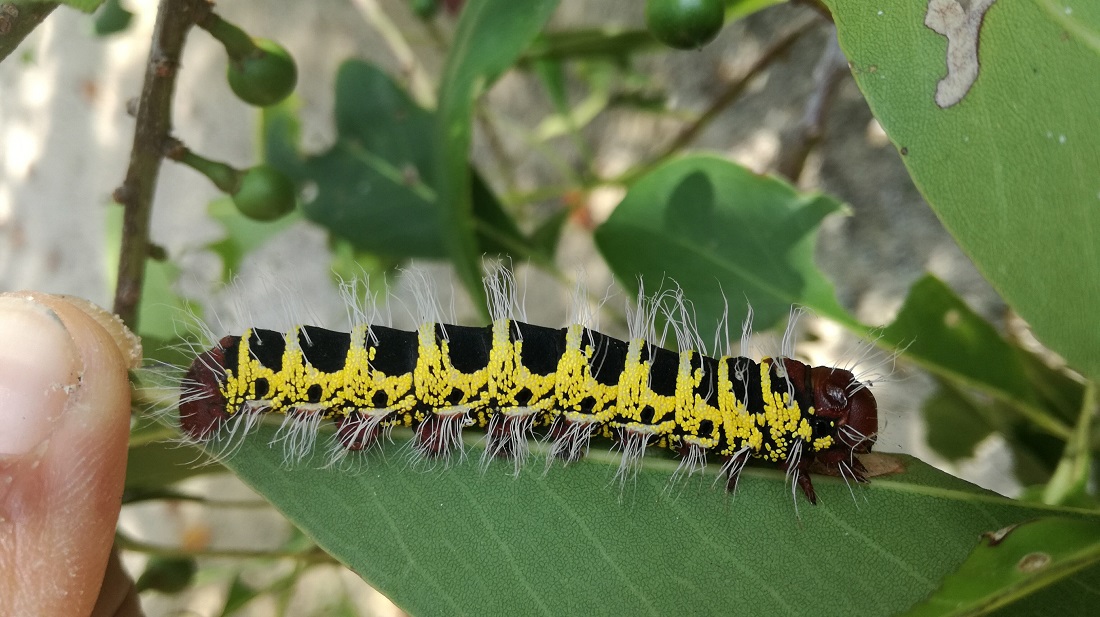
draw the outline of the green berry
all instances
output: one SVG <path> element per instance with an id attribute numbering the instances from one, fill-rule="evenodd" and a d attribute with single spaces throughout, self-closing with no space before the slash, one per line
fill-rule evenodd
<path id="1" fill-rule="evenodd" d="M 264 107 L 276 104 L 291 94 L 297 82 L 297 71 L 295 62 L 288 52 L 279 44 L 267 39 L 253 39 L 254 48 L 249 52 L 236 57 L 230 56 L 227 78 L 234 93 L 242 100 L 252 105 Z"/>
<path id="2" fill-rule="evenodd" d="M 245 171 L 238 190 L 232 195 L 232 200 L 242 214 L 250 218 L 261 221 L 269 221 L 277 219 L 292 211 L 296 204 L 296 193 L 294 184 L 285 174 L 268 165 L 258 165 Z"/>
<path id="3" fill-rule="evenodd" d="M 697 49 L 715 38 L 724 24 L 725 9 L 723 0 L 647 0 L 646 9 L 646 22 L 651 33 L 663 43 L 677 49 Z"/>

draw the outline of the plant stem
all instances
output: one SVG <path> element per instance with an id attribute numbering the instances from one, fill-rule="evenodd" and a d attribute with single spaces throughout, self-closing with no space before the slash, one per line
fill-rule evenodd
<path id="1" fill-rule="evenodd" d="M 782 143 L 775 167 L 777 172 L 793 183 L 797 183 L 805 165 L 809 153 L 823 141 L 825 135 L 827 116 L 838 87 L 844 76 L 848 74 L 847 61 L 839 46 L 834 29 L 817 65 L 813 71 L 814 89 L 805 105 L 803 116 L 794 131 L 783 138 Z"/>
<path id="2" fill-rule="evenodd" d="M 268 550 L 189 550 L 173 547 L 156 545 L 131 538 L 116 531 L 116 546 L 120 549 L 164 557 L 198 557 L 217 558 L 221 557 L 240 559 L 252 558 L 269 559 L 292 559 L 300 562 L 311 563 L 336 563 L 335 559 L 319 548 L 302 551 Z"/>
<path id="3" fill-rule="evenodd" d="M 15 5 L 11 3 L 0 4 L 0 61 L 4 60 L 58 5 L 57 3 L 45 2 L 38 2 Z"/>
<path id="4" fill-rule="evenodd" d="M 149 228 L 154 194 L 166 140 L 171 132 L 171 109 L 179 62 L 187 32 L 197 18 L 211 9 L 205 0 L 160 0 L 142 91 L 137 107 L 135 131 L 129 166 L 123 184 L 114 191 L 114 200 L 124 207 L 124 213 L 117 285 L 113 309 L 133 331 L 137 328 L 137 310 L 143 287 L 146 260 L 150 251 Z"/>
<path id="5" fill-rule="evenodd" d="M 212 11 L 207 11 L 201 18 L 197 19 L 196 24 L 208 32 L 216 39 L 223 44 L 230 59 L 238 61 L 255 53 L 257 48 L 251 36 L 240 28 L 226 21 Z"/>
<path id="6" fill-rule="evenodd" d="M 194 153 L 177 140 L 173 138 L 167 138 L 164 152 L 164 157 L 181 163 L 197 171 L 205 176 L 220 190 L 229 195 L 235 195 L 240 188 L 244 172 L 221 162 L 208 159 Z"/>

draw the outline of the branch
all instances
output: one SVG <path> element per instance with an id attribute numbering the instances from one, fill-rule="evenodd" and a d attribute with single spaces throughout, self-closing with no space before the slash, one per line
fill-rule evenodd
<path id="1" fill-rule="evenodd" d="M 137 309 L 142 293 L 146 261 L 150 251 L 149 228 L 153 199 L 166 139 L 171 134 L 171 106 L 180 59 L 187 32 L 197 19 L 210 10 L 210 4 L 205 0 L 160 0 L 142 92 L 138 102 L 134 140 L 129 165 L 124 182 L 114 193 L 114 200 L 125 207 L 117 284 L 113 309 L 132 330 L 137 328 Z"/>
<path id="2" fill-rule="evenodd" d="M 680 151 L 690 143 L 715 119 L 728 107 L 740 98 L 749 83 L 789 50 L 807 32 L 817 25 L 818 19 L 810 19 L 792 29 L 765 49 L 744 74 L 738 79 L 727 86 L 724 90 L 693 123 L 684 128 L 672 142 L 668 144 L 656 158 L 625 173 L 615 181 L 626 184 L 654 168 Z"/>
<path id="3" fill-rule="evenodd" d="M 827 115 L 839 85 L 848 71 L 847 61 L 837 41 L 834 29 L 813 73 L 814 89 L 806 103 L 803 115 L 797 127 L 783 139 L 775 167 L 777 172 L 795 184 L 801 176 L 808 154 L 823 141 L 826 127 Z"/>
<path id="4" fill-rule="evenodd" d="M 137 552 L 160 557 L 191 557 L 249 559 L 253 558 L 264 559 L 291 559 L 304 563 L 338 563 L 336 559 L 318 547 L 314 547 L 304 550 L 239 550 L 227 549 L 211 550 L 207 549 L 197 550 L 158 545 L 141 541 L 125 535 L 120 532 L 116 532 L 116 545 L 119 549 Z"/>
<path id="5" fill-rule="evenodd" d="M 58 5 L 57 3 L 43 2 L 16 5 L 11 3 L 0 4 L 0 61 L 4 60 Z"/>

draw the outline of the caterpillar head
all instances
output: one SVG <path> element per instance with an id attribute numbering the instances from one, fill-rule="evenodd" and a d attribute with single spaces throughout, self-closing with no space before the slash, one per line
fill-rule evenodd
<path id="1" fill-rule="evenodd" d="M 865 453 L 870 451 L 877 437 L 878 427 L 877 403 L 869 388 L 857 381 L 851 371 L 827 367 L 815 367 L 810 370 L 813 387 L 814 408 L 819 416 L 833 419 L 836 424 L 836 436 L 838 441 L 854 453 Z"/>
<path id="2" fill-rule="evenodd" d="M 193 439 L 202 440 L 216 431 L 228 417 L 226 410 L 226 398 L 222 395 L 220 387 L 225 375 L 225 350 L 235 343 L 236 337 L 225 337 L 219 342 L 218 346 L 199 355 L 192 363 L 184 377 L 179 408 L 181 429 Z"/>

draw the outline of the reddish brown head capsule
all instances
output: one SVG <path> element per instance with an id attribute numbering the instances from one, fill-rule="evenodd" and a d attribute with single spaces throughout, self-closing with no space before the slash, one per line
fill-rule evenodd
<path id="1" fill-rule="evenodd" d="M 192 363 L 184 378 L 179 408 L 181 429 L 192 438 L 199 440 L 204 439 L 217 430 L 229 416 L 226 407 L 226 398 L 222 395 L 220 387 L 225 375 L 225 350 L 236 343 L 239 337 L 228 336 L 221 339 L 216 347 L 199 355 Z"/>
<path id="2" fill-rule="evenodd" d="M 815 410 L 819 416 L 834 419 L 836 423 L 838 441 L 852 451 L 858 453 L 869 452 L 875 441 L 878 429 L 877 404 L 869 389 L 858 382 L 850 371 L 826 367 L 813 367 L 811 371 Z"/>

